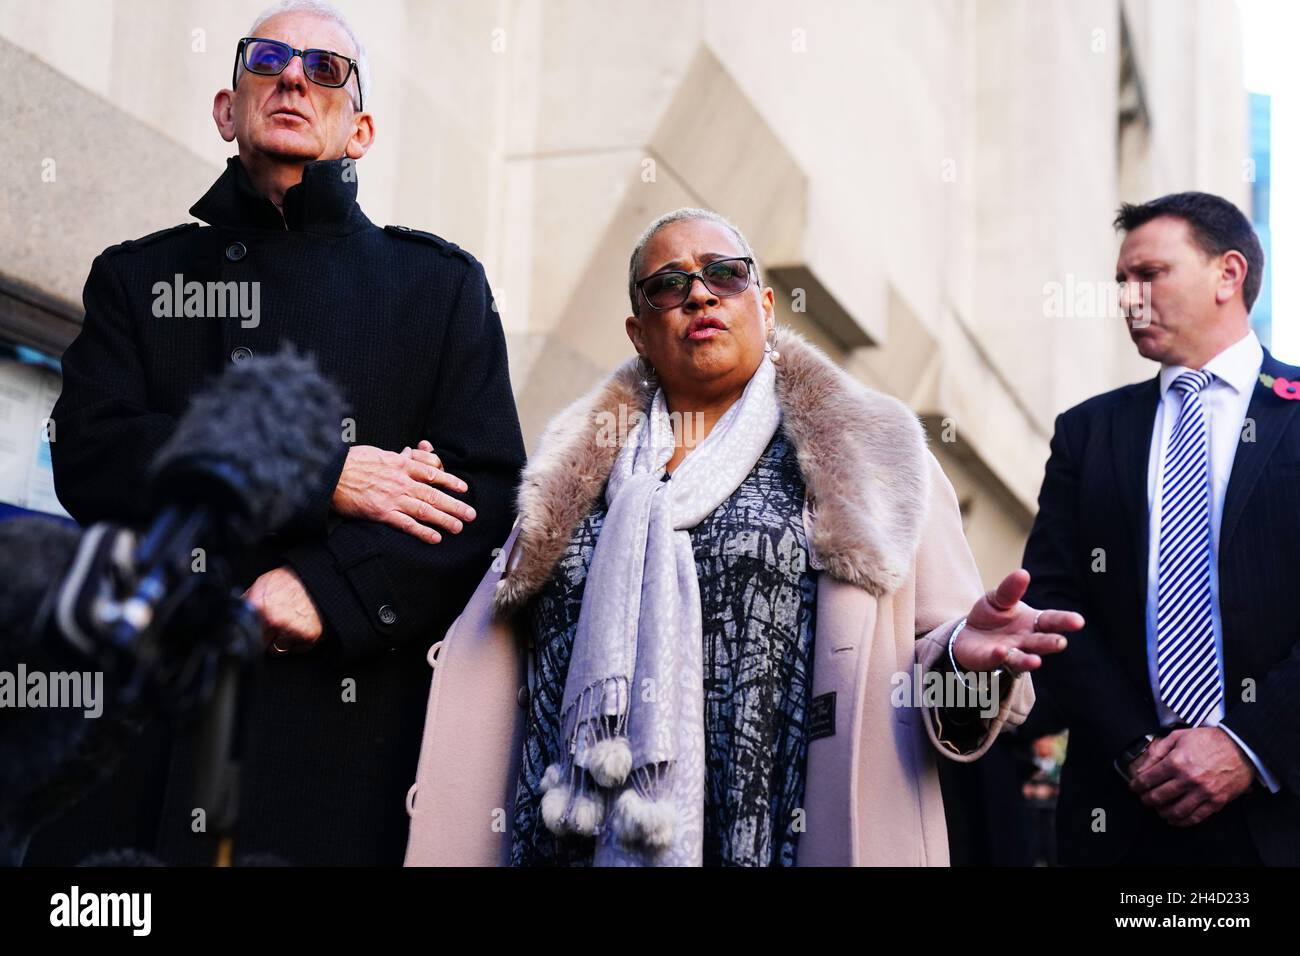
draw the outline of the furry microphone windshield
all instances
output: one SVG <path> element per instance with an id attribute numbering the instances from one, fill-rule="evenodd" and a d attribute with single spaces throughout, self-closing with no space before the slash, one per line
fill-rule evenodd
<path id="1" fill-rule="evenodd" d="M 250 358 L 234 366 L 196 395 L 169 442 L 159 451 L 151 469 L 153 493 L 158 504 L 183 504 L 235 510 L 247 520 L 255 537 L 284 526 L 307 503 L 314 487 L 342 446 L 343 402 L 335 386 L 318 371 L 314 360 L 287 347 L 272 356 Z"/>

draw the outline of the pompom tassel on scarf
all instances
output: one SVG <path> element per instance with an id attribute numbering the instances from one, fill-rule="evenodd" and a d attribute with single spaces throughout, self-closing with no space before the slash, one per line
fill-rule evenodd
<path id="1" fill-rule="evenodd" d="M 563 772 L 558 765 L 553 764 L 547 767 L 541 782 L 543 793 L 541 808 L 544 823 L 550 831 L 558 835 L 571 833 L 584 836 L 596 836 L 605 820 L 605 798 L 603 794 L 588 795 L 584 787 L 574 788 L 565 782 Z"/>
<path id="2" fill-rule="evenodd" d="M 623 788 L 615 794 L 599 790 L 587 794 L 588 773 L 572 766 L 568 775 L 560 764 L 549 764 L 541 780 L 543 821 L 549 830 L 558 836 L 571 834 L 597 836 L 606 822 L 606 806 L 613 799 L 613 809 L 608 815 L 608 822 L 615 838 L 624 846 L 658 852 L 670 846 L 675 832 L 676 813 L 671 798 L 656 799 L 656 793 L 668 797 L 658 767 L 641 767 L 634 775 L 630 770 L 631 752 L 625 739 L 600 740 L 590 751 L 593 765 L 590 777 L 599 779 L 595 767 L 600 766 L 599 775 L 613 780 L 609 788 Z"/>
<path id="3" fill-rule="evenodd" d="M 610 817 L 610 825 L 620 842 L 628 846 L 642 845 L 651 850 L 658 851 L 666 848 L 671 844 L 675 828 L 675 818 L 674 809 L 670 802 L 649 800 L 634 789 L 628 788 L 619 794 Z"/>
<path id="4" fill-rule="evenodd" d="M 605 821 L 607 803 L 614 791 L 624 786 L 632 770 L 632 752 L 626 733 L 627 681 L 616 677 L 585 689 L 566 717 L 570 754 L 564 761 L 547 766 L 540 784 L 543 795 L 541 806 L 543 821 L 549 830 L 557 835 L 572 833 L 587 836 L 598 835 Z M 587 741 L 579 766 L 572 755 L 578 751 L 580 738 Z M 608 710 L 621 711 L 609 715 Z"/>
<path id="5" fill-rule="evenodd" d="M 590 749 L 587 759 L 588 769 L 599 786 L 609 788 L 621 786 L 626 780 L 632 765 L 632 754 L 627 738 L 615 738 L 597 741 Z"/>

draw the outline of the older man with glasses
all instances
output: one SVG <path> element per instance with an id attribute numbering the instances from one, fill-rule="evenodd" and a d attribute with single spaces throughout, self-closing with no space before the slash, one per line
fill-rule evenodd
<path id="1" fill-rule="evenodd" d="M 58 430 L 52 458 L 59 498 L 80 523 L 140 518 L 147 467 L 201 383 L 227 365 L 292 344 L 312 354 L 349 403 L 333 465 L 312 490 L 312 505 L 272 541 L 248 578 L 247 598 L 261 614 L 267 652 L 264 664 L 246 685 L 240 713 L 238 813 L 233 854 L 269 854 L 296 864 L 399 864 L 406 839 L 405 793 L 414 771 L 429 671 L 423 659 L 429 640 L 457 614 L 512 522 L 512 490 L 525 456 L 508 374 L 504 336 L 483 268 L 471 255 L 437 236 L 401 226 L 375 227 L 356 204 L 356 166 L 376 137 L 366 53 L 346 20 L 328 4 L 290 0 L 263 14 L 236 46 L 232 87 L 216 93 L 212 114 L 222 138 L 239 146 L 220 178 L 189 212 L 207 226 L 191 222 L 110 248 L 94 261 L 86 286 L 84 329 L 64 355 L 64 390 L 53 414 Z M 187 730 L 159 725 L 148 728 L 112 784 L 34 840 L 28 862 L 67 862 L 122 846 L 150 851 L 169 862 L 206 862 L 214 859 L 213 808 L 195 808 L 190 797 L 195 761 Z M 253 310 L 203 318 L 159 291 L 196 282 L 235 288 Z"/>

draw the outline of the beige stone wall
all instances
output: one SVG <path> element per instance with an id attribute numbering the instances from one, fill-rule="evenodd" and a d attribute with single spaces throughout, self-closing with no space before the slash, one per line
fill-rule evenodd
<path id="1" fill-rule="evenodd" d="M 442 0 L 340 0 L 370 48 L 379 139 L 359 168 L 362 204 L 373 219 L 429 229 L 464 245 L 486 263 L 510 338 L 512 373 L 530 446 L 552 413 L 631 352 L 624 333 L 626 253 L 646 221 L 679 204 L 713 205 L 746 229 L 777 291 L 782 318 L 818 341 L 865 382 L 898 395 L 922 413 L 966 509 L 968 533 L 989 583 L 1016 564 L 1032 513 L 1054 414 L 1089 395 L 1153 373 L 1135 355 L 1117 319 L 1045 315 L 1045 287 L 1111 281 L 1117 242 L 1109 224 L 1118 201 L 1199 187 L 1248 203 L 1246 109 L 1235 8 L 1229 0 Z M 4 208 L 5 275 L 75 300 L 91 256 L 104 246 L 179 221 L 231 151 L 211 126 L 211 94 L 228 82 L 234 43 L 263 6 L 262 0 L 12 0 L 0 7 L 0 58 L 12 84 L 0 94 L 14 146 Z M 1147 123 L 1119 148 L 1121 13 L 1141 79 Z M 58 188 L 40 181 L 41 161 L 58 161 Z"/>

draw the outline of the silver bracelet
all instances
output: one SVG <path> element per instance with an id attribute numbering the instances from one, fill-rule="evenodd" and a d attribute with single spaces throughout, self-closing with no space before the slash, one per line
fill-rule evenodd
<path id="1" fill-rule="evenodd" d="M 954 648 L 956 639 L 958 635 L 965 626 L 967 622 L 967 617 L 963 617 L 958 621 L 951 634 L 948 643 L 948 652 L 952 669 L 967 690 L 972 690 L 971 685 L 962 674 L 955 659 Z"/>

